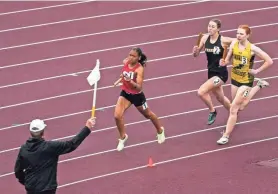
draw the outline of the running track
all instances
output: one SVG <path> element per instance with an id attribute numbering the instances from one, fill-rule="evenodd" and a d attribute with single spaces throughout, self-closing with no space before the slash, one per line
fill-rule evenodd
<path id="1" fill-rule="evenodd" d="M 47 138 L 65 140 L 76 134 L 90 116 L 90 110 L 92 102 L 92 91 L 85 79 L 99 58 L 101 63 L 101 76 L 97 98 L 97 124 L 95 130 L 76 151 L 60 158 L 58 193 L 122 193 L 184 193 L 188 194 L 219 193 L 256 194 L 277 193 L 277 168 L 261 166 L 258 162 L 272 160 L 278 157 L 277 127 L 278 121 L 277 105 L 278 101 L 278 70 L 275 66 L 278 55 L 275 51 L 278 46 L 278 2 L 213 2 L 207 1 L 194 3 L 184 2 L 90 2 L 1 2 L 0 7 L 1 35 L 0 50 L 1 63 L 0 68 L 0 112 L 0 159 L 1 163 L 0 174 L 1 193 L 24 194 L 24 188 L 18 184 L 13 173 L 13 168 L 19 147 L 28 137 L 28 123 L 35 118 L 45 119 L 48 125 Z M 271 87 L 261 90 L 244 111 L 240 113 L 239 122 L 228 145 L 222 146 L 215 145 L 227 121 L 227 111 L 214 100 L 218 113 L 217 121 L 211 126 L 206 125 L 208 110 L 196 96 L 197 89 L 206 79 L 206 66 L 204 54 L 195 60 L 191 55 L 192 47 L 195 43 L 197 34 L 201 31 L 205 32 L 208 21 L 215 16 L 223 21 L 222 35 L 235 36 L 235 30 L 239 24 L 249 24 L 253 31 L 251 39 L 271 55 L 275 62 L 271 69 L 259 75 L 270 82 Z M 127 131 L 130 137 L 127 148 L 122 152 L 115 152 L 118 136 L 113 117 L 114 106 L 119 94 L 119 88 L 110 86 L 118 77 L 122 60 L 133 46 L 140 46 L 150 59 L 146 69 L 144 89 L 149 101 L 149 105 L 160 118 L 166 129 L 167 140 L 165 144 L 157 145 L 155 137 L 155 131 L 151 123 L 143 118 L 133 107 L 126 114 Z M 155 168 L 147 168 L 147 163 L 150 155 L 156 164 Z M 230 97 L 229 81 L 224 88 L 226 95 Z M 257 65 L 262 63 L 257 59 Z"/>

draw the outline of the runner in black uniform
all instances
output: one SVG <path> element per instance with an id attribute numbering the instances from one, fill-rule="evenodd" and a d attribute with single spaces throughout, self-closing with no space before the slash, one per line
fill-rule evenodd
<path id="1" fill-rule="evenodd" d="M 221 35 L 218 35 L 218 37 L 215 43 L 212 43 L 211 36 L 208 37 L 205 43 L 205 52 L 207 57 L 208 65 L 207 63 L 208 73 L 208 79 L 212 78 L 212 77 L 216 76 L 221 79 L 225 84 L 228 79 L 228 71 L 226 66 L 223 66 L 225 67 L 219 65 L 219 62 L 223 55 L 224 51 L 224 49 L 221 43 Z M 217 79 L 217 81 L 221 81 L 219 80 Z"/>
<path id="2" fill-rule="evenodd" d="M 229 46 L 233 40 L 232 38 L 222 36 L 218 33 L 221 27 L 221 22 L 216 19 L 209 21 L 208 28 L 208 34 L 204 35 L 201 40 L 199 46 L 194 46 L 193 53 L 194 57 L 197 57 L 202 49 L 204 48 L 207 57 L 208 65 L 207 63 L 208 73 L 208 80 L 204 84 L 199 87 L 198 94 L 199 96 L 204 102 L 208 107 L 210 112 L 208 118 L 208 123 L 209 125 L 213 124 L 216 118 L 217 113 L 214 107 L 209 93 L 212 92 L 215 96 L 218 101 L 228 110 L 230 109 L 230 102 L 228 98 L 224 94 L 222 86 L 228 79 L 228 72 L 227 68 L 224 68 L 219 65 L 219 62 L 223 55 L 224 50 L 223 45 Z"/>

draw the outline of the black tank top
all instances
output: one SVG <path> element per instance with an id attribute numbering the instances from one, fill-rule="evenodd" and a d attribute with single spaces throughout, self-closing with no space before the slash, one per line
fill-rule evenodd
<path id="1" fill-rule="evenodd" d="M 219 63 L 220 59 L 222 58 L 224 49 L 221 44 L 221 35 L 219 35 L 218 38 L 214 44 L 210 43 L 210 35 L 207 39 L 205 43 L 205 50 L 207 57 L 208 65 L 207 63 L 208 69 L 208 70 L 219 71 L 227 70 L 227 69 L 226 65 L 225 67 L 220 66 Z"/>

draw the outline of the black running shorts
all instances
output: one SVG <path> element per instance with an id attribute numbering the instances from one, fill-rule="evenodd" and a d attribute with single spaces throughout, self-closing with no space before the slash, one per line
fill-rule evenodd
<path id="1" fill-rule="evenodd" d="M 243 83 L 237 82 L 237 81 L 232 79 L 231 82 L 231 84 L 238 87 L 242 86 L 246 86 L 251 87 L 253 86 L 253 81 L 248 83 Z"/>
<path id="2" fill-rule="evenodd" d="M 208 79 L 209 79 L 215 76 L 219 77 L 224 83 L 226 83 L 228 79 L 228 71 L 225 70 L 217 71 L 208 70 Z"/>
<path id="3" fill-rule="evenodd" d="M 124 97 L 126 99 L 132 103 L 130 104 L 132 104 L 136 107 L 142 106 L 146 106 L 147 109 L 147 107 L 146 98 L 143 92 L 136 94 L 127 93 L 126 91 L 122 90 L 120 94 L 120 96 Z"/>

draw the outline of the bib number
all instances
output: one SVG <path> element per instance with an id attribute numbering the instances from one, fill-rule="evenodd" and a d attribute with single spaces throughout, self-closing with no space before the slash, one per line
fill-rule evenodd
<path id="1" fill-rule="evenodd" d="M 247 63 L 247 58 L 243 56 L 241 61 L 242 65 L 246 65 Z"/>
<path id="2" fill-rule="evenodd" d="M 128 72 L 124 71 L 123 74 L 125 80 L 127 80 L 127 76 L 129 79 L 134 79 L 134 74 L 136 73 L 132 72 Z"/>
<path id="3" fill-rule="evenodd" d="M 241 59 L 241 64 L 239 64 L 236 68 L 236 69 L 240 69 L 244 67 L 244 65 L 246 65 L 248 63 L 247 58 L 243 56 Z"/>
<path id="4" fill-rule="evenodd" d="M 216 77 L 218 78 L 215 78 L 213 81 L 213 83 L 216 87 L 220 82 L 220 78 Z"/>
<path id="5" fill-rule="evenodd" d="M 213 54 L 217 54 L 217 56 L 220 52 L 220 48 L 216 46 L 215 46 L 213 50 Z"/>
<path id="6" fill-rule="evenodd" d="M 248 97 L 249 91 L 250 90 L 245 90 L 243 94 L 243 97 L 246 97 L 244 98 Z"/>

